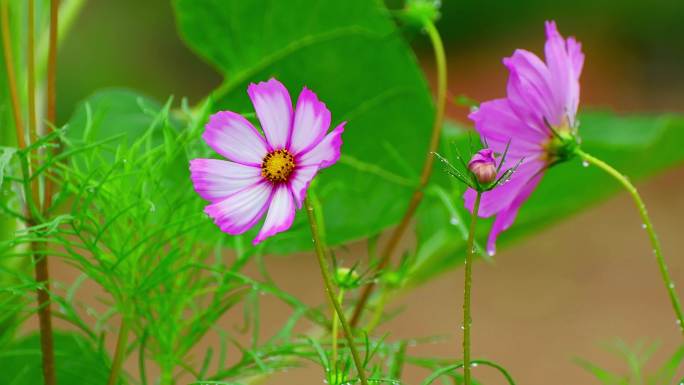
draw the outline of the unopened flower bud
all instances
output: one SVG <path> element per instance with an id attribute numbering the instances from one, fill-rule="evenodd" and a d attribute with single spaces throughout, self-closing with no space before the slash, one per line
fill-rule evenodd
<path id="1" fill-rule="evenodd" d="M 360 277 L 358 273 L 354 270 L 348 268 L 342 267 L 338 267 L 335 272 L 335 280 L 338 286 L 345 289 L 352 289 L 358 287 L 360 284 Z"/>
<path id="2" fill-rule="evenodd" d="M 407 0 L 403 12 L 399 14 L 405 22 L 422 27 L 424 26 L 427 21 L 434 22 L 441 16 L 439 10 L 441 6 L 441 0 Z"/>
<path id="3" fill-rule="evenodd" d="M 468 164 L 468 168 L 475 176 L 480 184 L 486 185 L 491 183 L 497 178 L 497 171 L 496 162 L 493 156 L 493 151 L 490 149 L 482 149 L 473 156 Z"/>

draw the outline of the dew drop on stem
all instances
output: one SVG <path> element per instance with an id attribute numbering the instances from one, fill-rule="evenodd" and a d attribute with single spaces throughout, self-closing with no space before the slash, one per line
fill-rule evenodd
<path id="1" fill-rule="evenodd" d="M 582 166 L 585 167 L 589 167 L 589 162 L 585 160 L 582 161 Z"/>

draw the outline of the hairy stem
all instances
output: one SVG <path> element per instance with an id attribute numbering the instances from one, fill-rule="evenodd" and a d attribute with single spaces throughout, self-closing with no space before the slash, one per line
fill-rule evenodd
<path id="1" fill-rule="evenodd" d="M 321 273 L 325 287 L 325 291 L 336 313 L 344 332 L 360 381 L 362 385 L 368 385 L 365 371 L 355 344 L 353 332 L 351 327 L 347 320 L 343 310 L 335 295 L 332 279 L 329 272 L 326 259 L 326 247 L 323 243 L 319 232 L 316 217 L 313 206 L 307 197 L 304 203 L 310 225 L 312 236 Z"/>
<path id="2" fill-rule="evenodd" d="M 118 381 L 119 376 L 125 355 L 127 342 L 129 331 L 129 327 L 126 321 L 125 317 L 122 316 L 121 323 L 119 328 L 117 342 L 116 346 L 113 360 L 107 385 L 116 385 Z"/>
<path id="3" fill-rule="evenodd" d="M 471 300 L 472 270 L 475 232 L 482 192 L 478 191 L 476 197 L 473 209 L 467 244 L 465 264 L 464 281 L 463 323 L 463 337 L 464 385 L 470 385 L 471 381 L 470 334 L 472 320 L 471 317 Z"/>
<path id="4" fill-rule="evenodd" d="M 437 81 L 435 113 L 430 141 L 419 182 L 410 200 L 402 220 L 392 233 L 390 238 L 383 250 L 380 261 L 377 266 L 378 271 L 382 270 L 389 264 L 391 257 L 403 236 L 424 195 L 423 191 L 429 180 L 433 169 L 434 153 L 437 149 L 444 118 L 447 83 L 447 75 L 446 56 L 442 40 L 437 29 L 432 21 L 427 20 L 424 27 L 430 39 L 434 51 L 437 74 Z M 375 287 L 375 282 L 371 282 L 364 289 L 354 310 L 351 322 L 352 326 L 356 326 L 360 320 L 366 304 Z"/>
<path id="5" fill-rule="evenodd" d="M 603 161 L 588 154 L 578 149 L 577 154 L 585 161 L 598 167 L 616 179 L 625 189 L 631 196 L 642 219 L 644 228 L 647 232 L 660 272 L 671 302 L 671 304 L 677 318 L 677 324 L 683 336 L 684 334 L 684 319 L 681 306 L 680 301 L 669 273 L 668 268 L 665 262 L 660 243 L 653 227 L 645 205 L 640 196 L 635 186 L 630 182 L 628 178 Z"/>

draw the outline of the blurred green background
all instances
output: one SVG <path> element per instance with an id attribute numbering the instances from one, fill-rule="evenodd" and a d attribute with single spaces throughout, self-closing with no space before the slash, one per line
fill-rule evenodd
<path id="1" fill-rule="evenodd" d="M 579 0 L 570 2 L 537 0 L 515 1 L 504 0 L 474 1 L 447 0 L 442 2 L 442 17 L 438 24 L 452 59 L 451 79 L 464 79 L 462 84 L 451 81 L 450 91 L 456 94 L 464 93 L 483 98 L 503 93 L 505 74 L 499 58 L 509 55 L 516 47 L 526 47 L 540 54 L 543 46 L 543 20 L 556 19 L 562 33 L 575 35 L 581 40 L 588 55 L 582 83 L 583 101 L 589 104 L 609 105 L 620 110 L 682 110 L 684 103 L 684 25 L 684 2 L 680 0 L 624 1 Z M 71 113 L 76 103 L 96 90 L 105 87 L 121 86 L 134 88 L 163 101 L 171 94 L 196 101 L 220 83 L 220 75 L 190 52 L 178 37 L 170 2 L 163 0 L 87 0 L 81 15 L 63 44 L 59 60 L 59 75 L 60 93 L 58 109 L 62 123 Z M 413 35 L 408 36 L 420 54 L 429 53 L 426 39 Z M 482 78 L 492 79 L 480 84 L 472 84 L 467 80 Z M 396 7 L 401 1 L 389 1 L 388 7 Z"/>

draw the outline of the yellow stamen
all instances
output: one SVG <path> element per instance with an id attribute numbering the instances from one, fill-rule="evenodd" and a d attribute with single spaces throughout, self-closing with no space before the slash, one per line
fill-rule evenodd
<path id="1" fill-rule="evenodd" d="M 295 167 L 294 157 L 285 149 L 280 149 L 269 153 L 265 157 L 262 164 L 261 169 L 262 170 L 261 175 L 270 181 L 274 183 L 286 182 Z"/>

